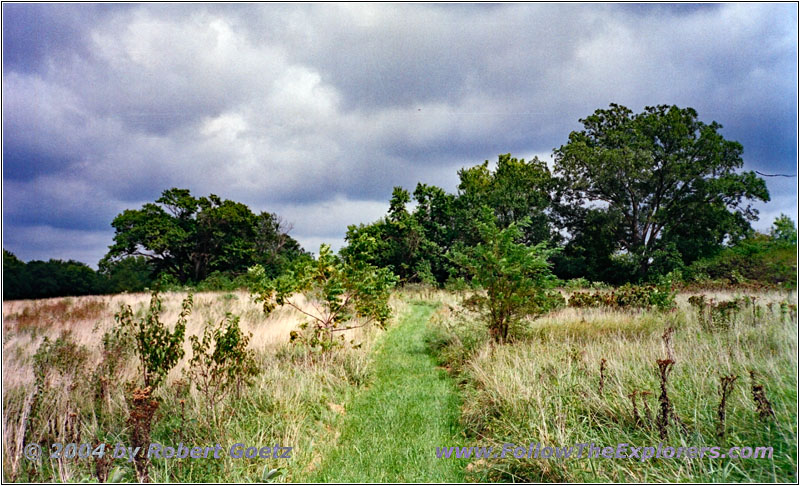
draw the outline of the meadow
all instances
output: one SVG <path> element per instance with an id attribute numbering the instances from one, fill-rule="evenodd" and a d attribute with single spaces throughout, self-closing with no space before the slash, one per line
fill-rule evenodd
<path id="1" fill-rule="evenodd" d="M 209 322 L 220 322 L 229 313 L 240 316 L 239 327 L 248 334 L 258 371 L 252 383 L 238 388 L 220 403 L 221 415 L 213 420 L 205 396 L 186 373 L 193 350 L 188 339 L 183 342 L 185 354 L 154 394 L 157 406 L 149 439 L 162 444 L 292 446 L 291 459 L 153 459 L 148 472 L 152 482 L 296 482 L 300 481 L 657 482 L 797 482 L 797 301 L 794 293 L 726 291 L 679 293 L 673 311 L 600 307 L 565 307 L 517 325 L 508 343 L 494 343 L 480 317 L 461 305 L 465 293 L 409 286 L 391 294 L 392 317 L 385 331 L 374 326 L 348 331 L 342 345 L 320 354 L 289 342 L 291 333 L 303 319 L 302 311 L 280 308 L 266 316 L 247 292 L 205 292 L 194 294 L 194 307 L 186 323 L 186 336 L 200 335 Z M 24 444 L 79 443 L 130 444 L 132 403 L 126 383 L 137 377 L 137 360 L 131 354 L 110 355 L 103 343 L 122 303 L 130 305 L 136 317 L 145 316 L 150 295 L 136 294 L 3 302 L 3 480 L 11 482 L 137 481 L 133 463 L 97 457 L 30 461 L 22 455 Z M 580 443 L 649 445 L 773 447 L 773 459 L 699 458 L 634 460 L 616 459 L 436 459 L 435 447 L 526 445 L 532 442 L 561 447 Z M 161 320 L 170 325 L 178 318 L 185 292 L 164 293 Z M 311 312 L 315 302 L 299 301 Z"/>

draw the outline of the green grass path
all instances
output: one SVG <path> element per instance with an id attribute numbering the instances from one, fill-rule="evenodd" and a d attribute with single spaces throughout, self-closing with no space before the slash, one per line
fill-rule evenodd
<path id="1" fill-rule="evenodd" d="M 374 378 L 367 389 L 357 396 L 347 411 L 340 438 L 335 448 L 327 453 L 320 466 L 307 480 L 314 482 L 463 482 L 464 460 L 438 459 L 435 455 L 435 446 L 451 446 L 460 444 L 458 422 L 460 402 L 455 385 L 443 370 L 437 369 L 434 359 L 426 352 L 424 340 L 426 324 L 434 309 L 434 304 L 412 303 L 398 325 L 391 328 L 383 338 L 374 357 Z"/>

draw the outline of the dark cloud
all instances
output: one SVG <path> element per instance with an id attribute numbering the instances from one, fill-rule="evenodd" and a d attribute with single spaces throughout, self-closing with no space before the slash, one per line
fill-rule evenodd
<path id="1" fill-rule="evenodd" d="M 3 4 L 3 182 L 4 246 L 24 258 L 44 254 L 99 259 L 110 242 L 110 222 L 123 208 L 138 208 L 172 186 L 244 202 L 256 210 L 276 211 L 294 223 L 297 238 L 314 250 L 325 239 L 340 247 L 346 225 L 380 218 L 395 184 L 411 189 L 420 181 L 455 191 L 457 170 L 509 152 L 519 157 L 547 156 L 581 125 L 578 120 L 614 101 L 637 111 L 648 105 L 669 104 L 695 107 L 703 120 L 722 122 L 724 135 L 745 145 L 745 169 L 794 172 L 797 154 L 797 9 L 791 4 L 359 4 Z M 794 210 L 797 190 L 789 183 L 769 180 L 772 202 L 758 206 L 764 218 Z"/>
<path id="2" fill-rule="evenodd" d="M 87 45 L 86 26 L 100 21 L 112 12 L 123 11 L 131 7 L 124 4 L 51 4 L 27 3 L 4 3 L 3 7 L 3 68 L 26 73 L 46 70 L 48 61 L 54 61 L 58 58 L 89 55 L 90 51 Z"/>

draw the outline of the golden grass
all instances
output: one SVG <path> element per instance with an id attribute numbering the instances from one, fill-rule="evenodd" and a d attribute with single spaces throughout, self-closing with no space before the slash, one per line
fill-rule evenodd
<path id="1" fill-rule="evenodd" d="M 33 383 L 32 357 L 45 336 L 54 339 L 69 331 L 73 341 L 88 348 L 98 361 L 102 335 L 114 325 L 114 314 L 119 311 L 121 305 L 130 305 L 136 315 L 144 315 L 150 302 L 150 293 L 134 293 L 108 296 L 91 296 L 35 300 L 8 301 L 3 303 L 3 386 L 9 388 Z M 193 310 L 187 322 L 187 336 L 201 334 L 207 323 L 221 321 L 228 312 L 240 316 L 240 326 L 244 332 L 252 333 L 250 344 L 251 349 L 260 350 L 288 341 L 290 332 L 307 318 L 298 311 L 287 306 L 277 309 L 268 317 L 264 315 L 259 304 L 254 303 L 246 291 L 231 292 L 204 292 L 195 294 Z M 174 326 L 180 312 L 182 300 L 188 295 L 184 292 L 166 292 L 161 295 L 163 305 L 160 320 L 170 327 Z M 190 342 L 187 338 L 184 343 L 185 355 L 183 361 L 169 374 L 173 378 L 179 377 L 183 366 L 191 356 Z M 302 296 L 296 296 L 292 299 L 305 310 L 314 311 Z M 346 335 L 348 339 L 353 339 L 354 333 L 350 330 Z"/>

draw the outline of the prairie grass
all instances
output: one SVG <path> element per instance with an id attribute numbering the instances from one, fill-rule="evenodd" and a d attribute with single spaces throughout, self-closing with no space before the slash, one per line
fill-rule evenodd
<path id="1" fill-rule="evenodd" d="M 152 441 L 168 445 L 231 445 L 238 442 L 259 447 L 279 445 L 294 447 L 291 459 L 242 459 L 178 460 L 155 459 L 149 470 L 152 482 L 260 482 L 264 470 L 279 468 L 279 480 L 289 480 L 314 461 L 335 437 L 339 411 L 366 382 L 369 371 L 369 351 L 379 330 L 367 328 L 345 332 L 346 345 L 322 356 L 288 344 L 289 334 L 304 320 L 300 313 L 290 308 L 277 309 L 267 318 L 246 292 L 204 292 L 195 294 L 193 311 L 187 323 L 186 335 L 199 335 L 208 322 L 218 322 L 228 313 L 239 315 L 242 330 L 253 334 L 248 348 L 256 350 L 260 372 L 254 385 L 223 403 L 224 421 L 219 429 L 212 425 L 199 392 L 186 382 L 183 372 L 192 354 L 189 339 L 184 340 L 185 356 L 169 374 L 164 385 L 157 390 L 158 407 L 151 435 Z M 21 457 L 23 442 L 45 444 L 71 441 L 129 445 L 127 418 L 130 412 L 124 385 L 137 377 L 137 362 L 131 355 L 103 357 L 102 335 L 114 325 L 114 315 L 123 303 L 131 306 L 136 317 L 143 316 L 151 299 L 149 293 L 123 295 L 3 302 L 3 478 L 7 481 L 79 481 L 97 478 L 97 469 L 91 459 L 45 461 L 38 465 Z M 52 366 L 38 385 L 34 372 L 34 356 L 45 339 L 66 341 L 52 363 L 71 362 L 73 352 L 88 357 L 69 370 Z M 176 321 L 185 292 L 162 293 L 163 306 L 160 320 L 171 327 Z M 110 465 L 107 478 L 123 482 L 136 480 L 131 464 L 118 459 Z M 120 360 L 114 376 L 96 376 L 95 369 L 106 359 Z M 393 305 L 402 307 L 401 300 L 393 298 Z M 306 305 L 302 297 L 294 300 Z"/>
<path id="2" fill-rule="evenodd" d="M 461 422 L 472 445 L 502 449 L 504 442 L 527 446 L 531 443 L 560 447 L 583 443 L 615 447 L 619 442 L 640 446 L 722 446 L 773 446 L 773 459 L 651 459 L 644 462 L 626 459 L 518 459 L 512 458 L 480 460 L 469 466 L 474 481 L 584 482 L 735 482 L 797 482 L 797 324 L 775 311 L 765 311 L 755 324 L 746 311 L 735 317 L 728 329 L 711 332 L 704 329 L 687 303 L 688 295 L 679 295 L 677 309 L 671 313 L 567 308 L 525 324 L 518 330 L 516 342 L 498 347 L 487 340 L 478 317 L 456 308 L 433 319 L 429 339 L 445 365 L 452 369 L 462 384 L 464 399 Z M 659 408 L 660 382 L 657 360 L 666 360 L 671 353 L 675 361 L 667 383 L 668 398 L 683 427 L 672 416 L 663 441 L 655 422 Z M 764 388 L 775 413 L 774 420 L 760 420 L 751 392 L 750 369 Z M 721 376 L 739 375 L 727 396 L 725 437 L 717 438 Z M 781 300 L 787 294 L 758 294 L 760 305 Z M 730 292 L 713 295 L 720 300 L 734 298 Z M 599 387 L 601 362 L 604 368 L 604 387 Z M 668 327 L 674 330 L 667 344 L 663 336 Z M 632 395 L 637 401 L 637 411 L 633 409 Z"/>
<path id="3" fill-rule="evenodd" d="M 772 446 L 774 459 L 651 459 L 645 462 L 615 459 L 571 460 L 497 459 L 436 465 L 427 478 L 423 466 L 406 470 L 400 458 L 391 465 L 394 471 L 417 471 L 407 477 L 422 481 L 433 477 L 482 481 L 586 481 L 631 482 L 732 481 L 797 482 L 797 315 L 783 311 L 786 293 L 757 294 L 763 312 L 756 321 L 749 312 L 739 312 L 724 328 L 709 330 L 701 324 L 685 293 L 678 296 L 678 308 L 670 313 L 566 308 L 516 327 L 514 343 L 493 345 L 480 318 L 459 306 L 463 295 L 420 286 L 395 292 L 390 301 L 395 316 L 435 309 L 427 329 L 420 322 L 393 335 L 414 346 L 414 372 L 422 376 L 445 375 L 425 353 L 419 333 L 458 387 L 445 378 L 441 386 L 460 395 L 447 402 L 461 409 L 447 429 L 460 443 L 443 443 L 438 446 L 472 445 L 501 447 L 505 443 L 563 446 L 577 443 L 692 446 Z M 240 316 L 242 329 L 253 334 L 249 348 L 256 350 L 259 372 L 254 384 L 225 399 L 221 428 L 206 417 L 206 404 L 182 373 L 192 352 L 186 339 L 186 355 L 155 394 L 160 402 L 150 439 L 165 445 L 229 446 L 238 442 L 258 447 L 280 445 L 293 447 L 291 459 L 262 459 L 154 460 L 149 470 L 152 482 L 261 482 L 266 471 L 278 469 L 274 482 L 351 477 L 369 481 L 337 449 L 353 443 L 379 443 L 385 429 L 380 420 L 353 419 L 358 412 L 397 406 L 391 384 L 393 360 L 402 359 L 401 352 L 380 346 L 389 334 L 372 326 L 347 332 L 345 345 L 323 355 L 288 344 L 289 334 L 304 318 L 286 307 L 266 317 L 245 291 L 196 293 L 186 335 L 200 334 L 208 321 L 218 322 L 229 312 Z M 98 479 L 103 467 L 111 481 L 135 481 L 132 464 L 119 459 L 105 466 L 86 459 L 33 463 L 21 457 L 21 446 L 29 442 L 130 443 L 125 384 L 137 376 L 137 362 L 131 354 L 103 355 L 101 341 L 121 303 L 131 305 L 137 316 L 144 316 L 150 297 L 147 293 L 9 302 L 3 304 L 3 480 L 20 482 L 79 481 Z M 675 359 L 667 386 L 669 402 L 685 431 L 672 416 L 663 441 L 658 429 L 660 382 L 656 360 Z M 185 292 L 165 293 L 161 322 L 175 323 Z M 739 376 L 726 393 L 724 434 L 719 439 L 720 377 Z M 45 337 L 61 344 L 49 347 L 44 373 L 37 378 L 34 358 Z M 427 388 L 410 376 L 396 376 L 422 397 Z M 738 297 L 734 292 L 705 294 L 719 301 Z M 97 374 L 100 364 L 119 364 L 113 373 Z M 604 359 L 603 386 L 600 390 L 600 366 Z M 663 337 L 668 328 L 673 328 L 668 344 Z"/>

